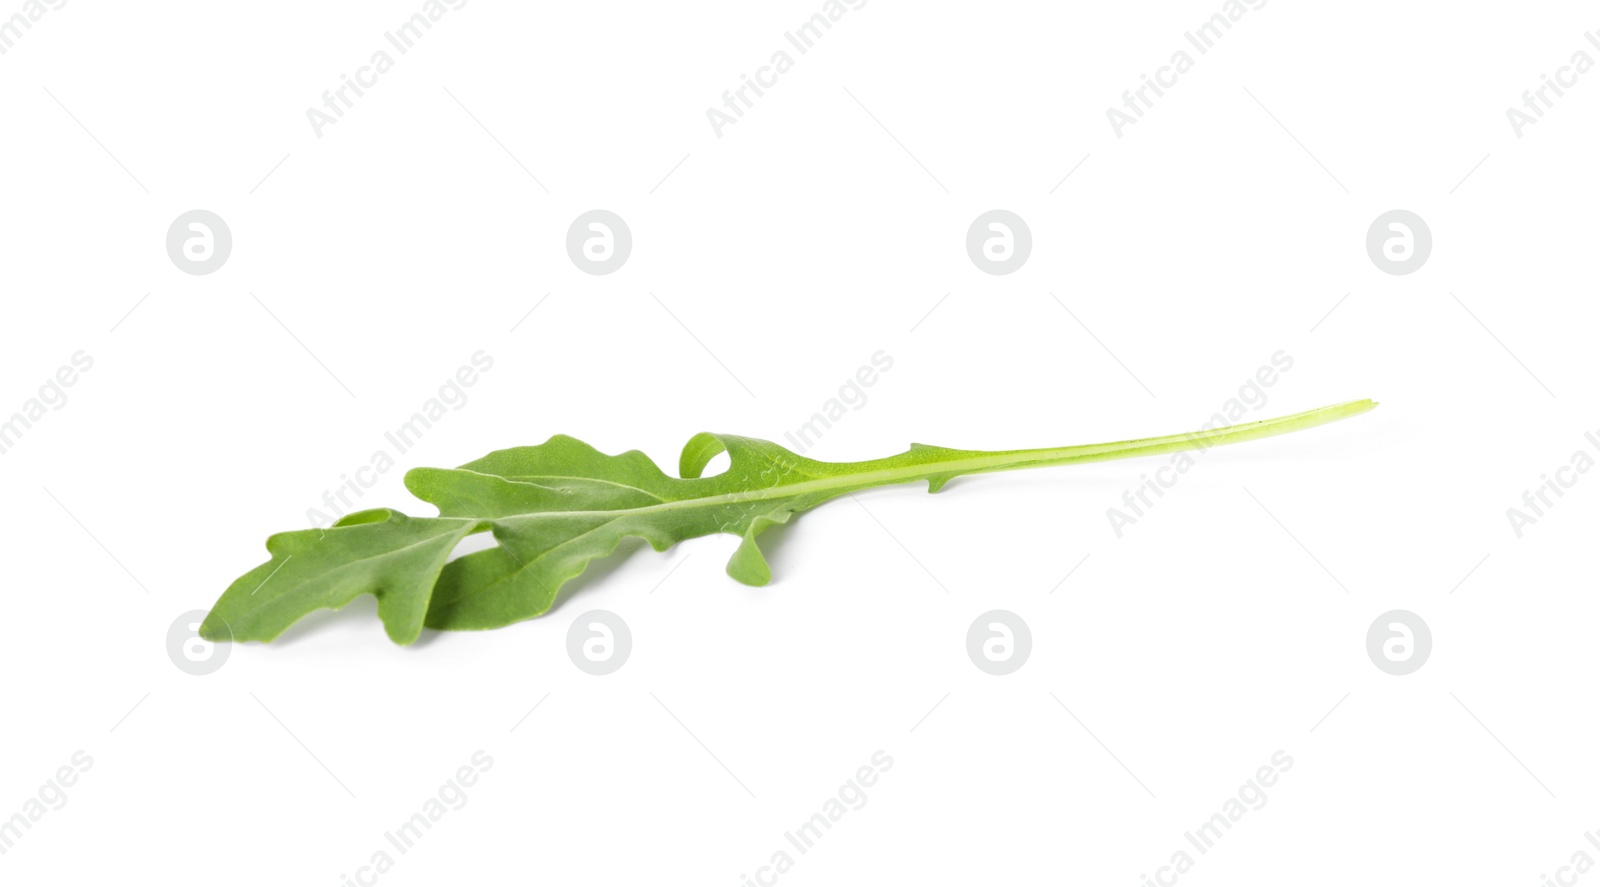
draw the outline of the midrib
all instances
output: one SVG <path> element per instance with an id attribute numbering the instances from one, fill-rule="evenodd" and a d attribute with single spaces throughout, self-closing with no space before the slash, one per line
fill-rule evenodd
<path id="1" fill-rule="evenodd" d="M 459 518 L 475 520 L 499 520 L 640 515 L 745 502 L 791 498 L 809 493 L 874 486 L 942 476 L 1029 467 L 1041 467 L 1126 458 L 1235 443 L 1312 427 L 1367 411 L 1376 405 L 1370 401 L 1354 401 L 1286 416 L 1212 430 L 1107 443 L 1041 449 L 995 452 L 969 451 L 970 455 L 898 467 L 875 469 L 756 490 L 734 492 L 633 508 L 580 511 L 545 511 L 510 515 L 500 518 Z M 855 464 L 866 466 L 902 459 L 904 455 Z"/>

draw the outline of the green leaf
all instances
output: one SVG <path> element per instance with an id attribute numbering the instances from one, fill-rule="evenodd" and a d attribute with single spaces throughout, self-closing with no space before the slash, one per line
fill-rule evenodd
<path id="1" fill-rule="evenodd" d="M 563 585 L 629 537 L 642 538 L 659 551 L 688 539 L 725 532 L 742 538 L 726 569 L 730 577 L 749 585 L 766 585 L 772 574 L 756 540 L 760 533 L 832 498 L 876 486 L 921 480 L 935 493 L 956 476 L 1202 449 L 1294 431 L 1363 413 L 1377 404 L 1365 399 L 1275 419 L 1182 434 L 1089 445 L 1013 451 L 971 451 L 915 444 L 903 454 L 862 462 L 830 463 L 807 459 L 768 441 L 705 432 L 688 440 L 680 459 L 680 477 L 670 477 L 640 451 L 609 455 L 561 434 L 540 445 L 501 450 L 455 469 L 417 468 L 405 475 L 409 491 L 440 510 L 437 518 L 413 518 L 385 508 L 349 515 L 332 528 L 281 533 L 267 540 L 272 559 L 242 576 L 226 590 L 202 626 L 201 636 L 215 640 L 269 640 L 315 609 L 342 607 L 359 594 L 375 594 L 389 638 L 404 645 L 416 639 L 423 625 L 444 630 L 491 629 L 542 615 L 554 605 Z M 445 562 L 462 537 L 480 531 L 492 532 L 497 546 Z M 711 477 L 701 476 L 711 459 L 726 452 L 729 469 Z"/>
<path id="2" fill-rule="evenodd" d="M 200 627 L 201 636 L 213 640 L 272 640 L 303 616 L 317 609 L 343 607 L 361 593 L 377 597 L 379 615 L 391 640 L 408 645 L 419 636 L 438 575 L 455 546 L 479 524 L 474 520 L 411 518 L 391 509 L 377 509 L 348 515 L 331 528 L 286 532 L 271 536 L 266 543 L 272 559 L 241 576 L 223 594 Z"/>

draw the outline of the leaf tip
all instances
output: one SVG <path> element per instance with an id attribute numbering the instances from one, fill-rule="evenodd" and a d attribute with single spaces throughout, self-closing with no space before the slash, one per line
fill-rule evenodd
<path id="1" fill-rule="evenodd" d="M 739 546 L 728 562 L 726 569 L 727 575 L 743 584 L 756 587 L 764 586 L 771 582 L 771 569 L 751 533 L 743 537 Z"/>
<path id="2" fill-rule="evenodd" d="M 391 508 L 379 507 L 354 512 L 344 515 L 334 522 L 332 527 L 336 528 L 354 526 L 372 523 L 380 523 L 394 519 L 398 513 Z"/>
<path id="3" fill-rule="evenodd" d="M 419 620 L 416 625 L 408 626 L 391 625 L 386 621 L 385 626 L 385 633 L 392 642 L 401 646 L 410 646 L 420 637 L 422 624 Z"/>
<path id="4" fill-rule="evenodd" d="M 227 622 L 217 615 L 214 609 L 203 620 L 198 632 L 200 639 L 212 642 L 232 642 L 234 637 Z"/>
<path id="5" fill-rule="evenodd" d="M 680 456 L 679 471 L 683 479 L 699 479 L 704 469 L 709 462 L 727 449 L 725 444 L 714 434 L 707 432 L 701 432 L 688 439 Z"/>
<path id="6" fill-rule="evenodd" d="M 426 467 L 415 467 L 406 471 L 403 477 L 403 483 L 407 490 L 417 496 L 426 500 L 426 496 L 422 495 L 431 487 L 427 481 L 437 473 L 438 469 Z"/>

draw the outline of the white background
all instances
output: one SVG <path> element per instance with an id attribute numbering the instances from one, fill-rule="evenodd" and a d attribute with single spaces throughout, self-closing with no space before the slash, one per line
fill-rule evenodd
<path id="1" fill-rule="evenodd" d="M 822 4 L 469 4 L 451 11 L 320 139 L 305 116 L 422 4 L 72 3 L 47 13 L 0 58 L 0 268 L 4 279 L 1 414 L 10 415 L 80 349 L 94 366 L 0 461 L 6 572 L 0 818 L 15 814 L 81 748 L 95 764 L 0 860 L 6 884 L 96 883 L 144 870 L 169 880 L 339 885 L 480 748 L 495 765 L 379 883 L 742 883 L 879 748 L 894 766 L 779 884 L 1142 882 L 1182 848 L 1197 858 L 1179 883 L 1539 883 L 1598 831 L 1592 538 L 1600 481 L 1587 475 L 1519 540 L 1505 515 L 1594 430 L 1597 72 L 1588 74 L 1518 139 L 1505 114 L 1600 29 L 1590 5 L 1264 4 L 1201 57 L 1182 38 L 1223 4 L 869 3 L 850 12 L 720 139 L 705 116 Z M 967 479 L 933 499 L 912 485 L 836 502 L 765 538 L 777 581 L 752 590 L 722 574 L 736 540 L 722 536 L 606 561 L 547 617 L 505 629 L 390 645 L 368 600 L 305 620 L 277 643 L 237 645 L 214 675 L 185 675 L 167 658 L 167 628 L 265 557 L 263 538 L 293 528 L 480 348 L 495 366 L 363 501 L 429 513 L 402 489 L 401 473 L 569 432 L 611 453 L 639 447 L 670 469 L 689 435 L 711 429 L 783 441 L 879 349 L 895 364 L 808 456 L 849 460 L 897 453 L 910 441 L 982 449 L 1083 443 L 1197 428 L 1279 349 L 1294 359 L 1254 419 L 1370 396 L 1377 412 L 1293 436 L 1215 451 L 1119 539 L 1106 512 L 1164 458 Z M 594 607 L 616 611 L 633 629 L 632 659 L 607 678 L 579 673 L 564 652 L 568 625 Z M 1032 626 L 1032 658 L 1007 678 L 980 673 L 964 651 L 968 624 L 992 608 L 1012 609 Z M 564 253 L 567 226 L 593 207 L 618 212 L 633 231 L 633 255 L 610 276 L 582 274 Z M 1017 212 L 1033 231 L 1032 258 L 1009 276 L 983 274 L 965 254 L 967 226 L 993 207 Z M 1364 651 L 1368 624 L 1400 607 L 1432 626 L 1432 657 L 1409 677 L 1381 673 Z M 1434 252 L 1418 273 L 1389 276 L 1365 255 L 1367 226 L 1395 207 L 1427 220 Z M 227 220 L 234 251 L 213 275 L 183 274 L 163 249 L 168 225 L 195 207 Z M 1281 748 L 1295 765 L 1208 855 L 1183 842 Z M 1195 68 L 1118 139 L 1105 112 L 1182 48 Z"/>

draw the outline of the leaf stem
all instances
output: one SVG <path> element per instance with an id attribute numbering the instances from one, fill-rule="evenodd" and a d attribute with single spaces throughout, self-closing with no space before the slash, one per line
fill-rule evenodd
<path id="1" fill-rule="evenodd" d="M 1276 418 L 1185 433 L 1096 444 L 1051 448 L 990 452 L 968 451 L 971 459 L 954 460 L 947 466 L 960 474 L 1104 461 L 1188 450 L 1205 450 L 1214 446 L 1237 443 L 1298 431 L 1361 414 L 1378 406 L 1375 401 L 1364 399 L 1320 408 Z"/>

